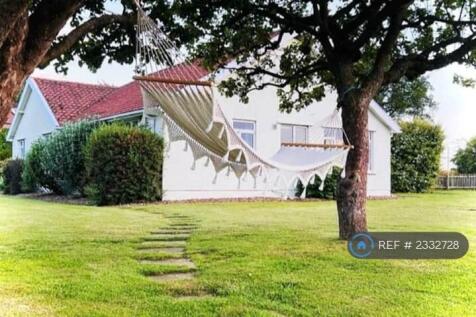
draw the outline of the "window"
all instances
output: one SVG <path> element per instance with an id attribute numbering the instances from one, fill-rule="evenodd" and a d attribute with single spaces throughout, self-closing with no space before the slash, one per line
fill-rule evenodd
<path id="1" fill-rule="evenodd" d="M 323 127 L 324 131 L 324 144 L 342 144 L 343 142 L 343 134 L 342 129 L 338 128 L 330 127 Z"/>
<path id="2" fill-rule="evenodd" d="M 156 128 L 156 116 L 146 115 L 145 120 L 145 124 L 150 130 L 155 132 Z"/>
<path id="3" fill-rule="evenodd" d="M 298 125 L 283 124 L 282 126 L 281 124 L 281 143 L 308 143 L 308 126 Z"/>
<path id="4" fill-rule="evenodd" d="M 25 157 L 26 148 L 25 147 L 25 139 L 20 139 L 19 141 L 18 139 L 19 151 L 19 158 L 24 159 Z"/>
<path id="5" fill-rule="evenodd" d="M 233 120 L 233 128 L 242 139 L 244 141 L 252 148 L 255 148 L 256 144 L 256 124 L 254 121 L 240 120 Z"/>
<path id="6" fill-rule="evenodd" d="M 374 154 L 375 152 L 374 147 L 375 131 L 370 131 L 368 132 L 369 138 L 369 155 L 368 168 L 368 172 L 374 172 L 374 167 L 375 169 L 374 162 Z"/>

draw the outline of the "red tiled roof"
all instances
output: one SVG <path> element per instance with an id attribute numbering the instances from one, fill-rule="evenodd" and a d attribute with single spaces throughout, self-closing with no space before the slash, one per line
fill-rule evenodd
<path id="1" fill-rule="evenodd" d="M 59 123 L 62 124 L 68 121 L 74 121 L 85 117 L 86 110 L 93 104 L 100 101 L 117 89 L 113 87 L 102 85 L 98 85 L 78 83 L 45 79 L 35 78 L 35 81 L 49 105 Z"/>
<path id="2" fill-rule="evenodd" d="M 118 88 L 100 101 L 92 104 L 87 110 L 87 114 L 90 116 L 97 116 L 104 118 L 134 111 L 142 110 L 143 108 L 142 96 L 139 83 L 135 82 L 130 83 Z"/>
<path id="3" fill-rule="evenodd" d="M 141 91 L 139 83 L 135 81 L 120 87 L 114 87 L 102 85 L 87 84 L 45 79 L 36 78 L 34 79 L 54 114 L 60 124 L 70 121 L 75 121 L 83 118 L 95 116 L 102 118 L 114 116 L 143 109 L 143 104 Z M 184 64 L 181 64 L 162 70 L 151 76 L 162 78 L 175 78 L 179 77 L 186 80 L 198 80 L 209 74 L 205 69 Z"/>

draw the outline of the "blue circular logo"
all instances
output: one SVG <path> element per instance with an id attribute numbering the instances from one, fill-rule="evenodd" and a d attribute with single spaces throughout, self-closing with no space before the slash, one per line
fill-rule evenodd
<path id="1" fill-rule="evenodd" d="M 359 258 L 365 258 L 369 256 L 372 252 L 375 247 L 375 243 L 373 239 L 369 234 L 365 233 L 356 233 L 349 239 L 348 244 L 348 249 L 352 256 Z"/>

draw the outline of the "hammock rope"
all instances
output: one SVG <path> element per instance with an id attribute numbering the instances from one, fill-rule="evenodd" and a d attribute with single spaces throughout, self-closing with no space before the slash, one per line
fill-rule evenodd
<path id="1" fill-rule="evenodd" d="M 273 187 L 269 179 L 274 179 L 276 183 L 282 182 L 289 188 L 299 179 L 305 187 L 317 175 L 324 181 L 327 174 L 333 166 L 343 167 L 351 146 L 342 125 L 339 110 L 335 111 L 320 124 L 322 128 L 340 132 L 340 144 L 284 144 L 278 152 L 271 158 L 261 156 L 236 133 L 215 97 L 219 94 L 215 85 L 209 78 L 209 73 L 196 62 L 188 61 L 184 52 L 178 48 L 176 44 L 165 35 L 160 26 L 151 20 L 135 0 L 138 9 L 137 40 L 136 75 L 134 79 L 139 82 L 144 92 L 155 99 L 155 106 L 145 106 L 145 112 L 161 111 L 170 141 L 185 141 L 193 155 L 194 162 L 191 168 L 195 169 L 197 160 L 206 157 L 206 164 L 211 162 L 215 169 L 215 183 L 219 172 L 226 168 L 234 173 L 240 181 L 249 174 L 255 178 L 261 175 L 267 181 L 268 187 Z"/>

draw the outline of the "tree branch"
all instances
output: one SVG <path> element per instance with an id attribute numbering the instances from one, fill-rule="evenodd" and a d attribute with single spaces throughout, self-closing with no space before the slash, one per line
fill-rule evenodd
<path id="1" fill-rule="evenodd" d="M 102 28 L 106 26 L 114 23 L 129 24 L 134 24 L 136 20 L 135 15 L 104 15 L 99 17 L 93 18 L 85 22 L 76 28 L 67 35 L 63 37 L 60 41 L 56 43 L 49 49 L 47 53 L 43 58 L 39 66 L 41 67 L 45 67 L 53 60 L 59 57 L 74 46 L 79 40 L 89 33 Z"/>
<path id="2" fill-rule="evenodd" d="M 84 4 L 84 0 L 42 0 L 37 6 L 32 14 L 30 15 L 28 23 L 29 27 L 29 32 L 25 42 L 25 48 L 22 58 L 26 69 L 34 68 L 40 62 L 55 39 L 70 17 Z"/>

